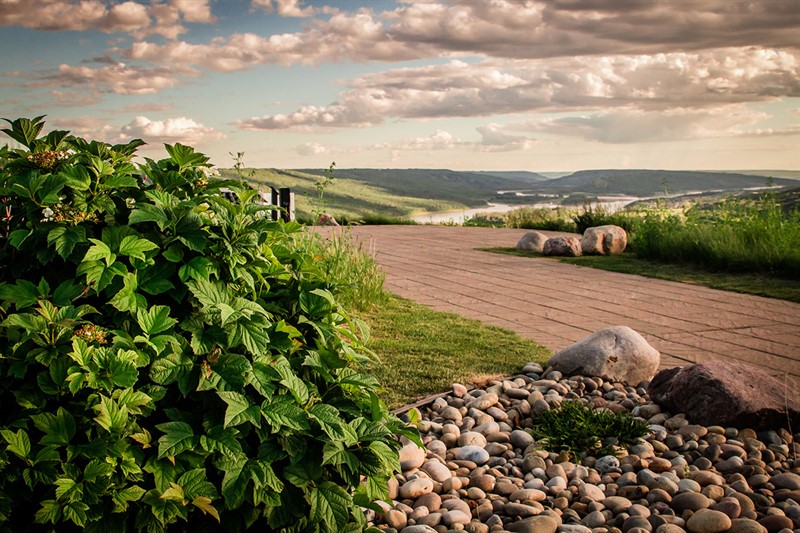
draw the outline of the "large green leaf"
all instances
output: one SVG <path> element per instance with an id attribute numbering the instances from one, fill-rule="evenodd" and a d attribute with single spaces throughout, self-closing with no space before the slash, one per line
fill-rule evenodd
<path id="1" fill-rule="evenodd" d="M 196 256 L 191 259 L 182 265 L 179 270 L 179 278 L 184 282 L 190 279 L 201 280 L 208 281 L 212 264 L 208 258 L 200 256 Z"/>
<path id="2" fill-rule="evenodd" d="M 43 119 L 45 115 L 41 115 L 32 119 L 23 118 L 19 118 L 12 121 L 8 119 L 2 119 L 11 125 L 11 128 L 4 128 L 1 130 L 14 140 L 29 148 L 33 147 L 34 142 L 39 135 L 44 126 Z"/>
<path id="3" fill-rule="evenodd" d="M 135 313 L 142 309 L 146 309 L 147 301 L 143 295 L 137 293 L 138 283 L 136 273 L 128 273 L 123 276 L 123 288 L 108 302 L 119 310 Z"/>
<path id="4" fill-rule="evenodd" d="M 143 203 L 132 210 L 129 216 L 129 224 L 139 224 L 147 222 L 155 222 L 158 226 L 162 230 L 169 224 L 169 218 L 165 210 L 161 206 Z"/>
<path id="5" fill-rule="evenodd" d="M 226 503 L 227 509 L 236 509 L 241 506 L 244 500 L 247 488 L 251 481 L 251 477 L 247 465 L 248 460 L 246 456 L 242 456 L 236 462 L 232 462 L 224 467 L 224 476 L 221 485 L 221 491 Z"/>
<path id="6" fill-rule="evenodd" d="M 161 385 L 167 385 L 181 379 L 189 373 L 193 366 L 193 361 L 188 357 L 181 353 L 171 353 L 164 357 L 157 358 L 152 364 L 150 370 L 150 376 L 153 381 Z"/>
<path id="7" fill-rule="evenodd" d="M 29 281 L 22 279 L 17 281 L 13 284 L 7 283 L 0 284 L 0 300 L 14 303 L 18 310 L 27 307 L 35 305 L 39 299 L 40 295 L 37 286 Z"/>
<path id="8" fill-rule="evenodd" d="M 184 422 L 168 422 L 156 425 L 156 428 L 165 434 L 158 439 L 158 459 L 177 456 L 184 451 L 192 449 L 199 444 L 199 437 L 195 435 L 190 425 Z"/>
<path id="9" fill-rule="evenodd" d="M 103 261 L 97 260 L 95 261 L 85 261 L 80 264 L 76 272 L 77 275 L 86 275 L 86 285 L 93 288 L 95 293 L 99 294 L 104 289 L 113 281 L 116 276 L 122 276 L 128 273 L 127 267 L 123 263 L 116 261 L 107 267 Z"/>
<path id="10" fill-rule="evenodd" d="M 171 310 L 166 306 L 158 305 L 152 307 L 145 312 L 144 310 L 137 311 L 137 322 L 144 332 L 149 335 L 154 335 L 166 331 L 174 326 L 177 322 L 177 320 L 169 316 Z"/>
<path id="11" fill-rule="evenodd" d="M 186 498 L 191 500 L 198 497 L 206 497 L 214 500 L 217 496 L 217 490 L 212 483 L 207 480 L 206 468 L 198 468 L 187 471 L 178 479 L 177 483 L 182 489 Z"/>
<path id="12" fill-rule="evenodd" d="M 113 433 L 121 433 L 127 428 L 128 420 L 128 411 L 125 405 L 120 406 L 113 399 L 100 395 L 100 402 L 97 407 L 98 416 L 93 419 L 107 431 Z"/>
<path id="13" fill-rule="evenodd" d="M 86 242 L 86 230 L 82 225 L 68 227 L 58 226 L 49 232 L 47 238 L 48 244 L 55 245 L 56 252 L 65 260 L 73 251 L 76 245 L 80 243 Z"/>
<path id="14" fill-rule="evenodd" d="M 299 431 L 304 431 L 310 428 L 308 416 L 305 410 L 298 406 L 290 396 L 282 395 L 263 402 L 261 411 L 262 415 L 272 427 L 274 433 L 285 427 Z"/>
<path id="15" fill-rule="evenodd" d="M 87 250 L 82 262 L 95 261 L 99 261 L 101 260 L 105 262 L 106 266 L 112 265 L 116 260 L 116 256 L 107 244 L 101 240 L 90 238 L 89 241 L 94 244 Z"/>
<path id="16" fill-rule="evenodd" d="M 244 356 L 237 354 L 221 354 L 215 362 L 211 362 L 207 365 L 211 373 L 201 376 L 198 390 L 237 391 L 242 391 L 248 379 L 251 369 L 250 363 Z"/>
<path id="17" fill-rule="evenodd" d="M 319 524 L 322 530 L 338 533 L 348 521 L 352 499 L 343 489 L 331 482 L 323 482 L 317 488 L 313 488 L 307 493 L 306 498 L 310 505 L 310 519 L 313 524 Z"/>
<path id="18" fill-rule="evenodd" d="M 237 437 L 239 433 L 235 428 L 227 428 L 217 425 L 208 430 L 206 434 L 200 436 L 200 444 L 203 449 L 208 452 L 212 452 L 217 451 L 229 458 L 236 458 L 242 451 L 242 447 L 240 442 Z"/>
<path id="19" fill-rule="evenodd" d="M 323 430 L 330 439 L 335 442 L 340 441 L 349 446 L 355 444 L 358 440 L 356 433 L 349 425 L 343 423 L 340 413 L 334 406 L 328 404 L 320 403 L 313 406 L 308 412 L 309 416 L 318 423 Z"/>
<path id="20" fill-rule="evenodd" d="M 297 402 L 304 405 L 308 402 L 310 395 L 308 387 L 305 383 L 295 375 L 288 361 L 284 356 L 278 357 L 273 365 L 274 369 L 278 372 L 282 379 L 279 383 L 287 388 L 295 398 Z"/>
<path id="21" fill-rule="evenodd" d="M 350 427 L 355 431 L 359 442 L 370 442 L 378 440 L 390 439 L 392 434 L 383 422 L 369 420 L 363 417 L 358 417 L 349 423 Z"/>
<path id="22" fill-rule="evenodd" d="M 159 248 L 157 245 L 149 240 L 132 235 L 128 235 L 122 239 L 119 248 L 119 255 L 145 260 L 145 252 Z"/>
<path id="23" fill-rule="evenodd" d="M 112 500 L 114 504 L 113 512 L 118 513 L 126 511 L 130 502 L 136 501 L 140 500 L 146 491 L 138 485 L 132 485 L 123 489 L 112 492 Z"/>
<path id="24" fill-rule="evenodd" d="M 248 422 L 260 428 L 260 404 L 252 405 L 250 401 L 245 395 L 234 392 L 220 391 L 216 393 L 228 406 L 225 413 L 224 422 L 224 427 L 235 426 Z"/>
<path id="25" fill-rule="evenodd" d="M 58 446 L 68 444 L 77 431 L 76 423 L 72 414 L 62 407 L 59 407 L 55 415 L 48 413 L 44 413 L 40 415 L 34 415 L 31 417 L 39 430 L 44 432 L 45 436 L 40 440 L 41 444 Z"/>
<path id="26" fill-rule="evenodd" d="M 112 383 L 118 387 L 127 389 L 133 386 L 136 382 L 138 378 L 138 372 L 136 365 L 137 356 L 136 352 L 121 350 L 112 353 L 110 357 L 108 369 L 109 377 Z"/>
<path id="27" fill-rule="evenodd" d="M 230 338 L 231 345 L 235 346 L 241 343 L 251 354 L 255 355 L 268 352 L 270 339 L 266 329 L 269 327 L 269 320 L 263 315 L 257 314 L 249 318 L 242 318 L 235 323 L 235 327 Z"/>
<path id="28" fill-rule="evenodd" d="M 85 503 L 81 501 L 73 501 L 65 505 L 62 510 L 64 517 L 71 521 L 79 527 L 83 527 L 86 523 L 87 519 L 86 511 L 89 510 L 89 506 Z"/>
<path id="29" fill-rule="evenodd" d="M 31 444 L 28 435 L 24 430 L 20 429 L 15 433 L 10 430 L 2 429 L 0 433 L 7 444 L 7 450 L 24 459 L 27 458 L 31 450 Z"/>

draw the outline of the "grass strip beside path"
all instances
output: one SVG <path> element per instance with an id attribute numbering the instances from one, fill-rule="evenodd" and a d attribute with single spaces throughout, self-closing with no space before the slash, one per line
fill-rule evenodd
<path id="1" fill-rule="evenodd" d="M 774 298 L 800 303 L 800 281 L 750 273 L 720 272 L 712 272 L 690 265 L 659 262 L 640 258 L 628 253 L 618 256 L 546 257 L 538 253 L 518 250 L 514 248 L 483 248 L 479 251 L 556 260 L 571 264 L 610 271 L 699 285 L 711 288 Z"/>
<path id="2" fill-rule="evenodd" d="M 449 390 L 452 383 L 479 383 L 497 377 L 510 375 L 519 372 L 525 364 L 532 361 L 542 363 L 550 359 L 550 352 L 536 343 L 510 331 L 453 314 L 434 310 L 406 299 L 391 294 L 385 304 L 381 304 L 361 317 L 370 325 L 371 337 L 368 345 L 382 360 L 368 370 L 379 379 L 385 390 L 382 399 L 392 408 L 403 406 L 430 395 Z"/>

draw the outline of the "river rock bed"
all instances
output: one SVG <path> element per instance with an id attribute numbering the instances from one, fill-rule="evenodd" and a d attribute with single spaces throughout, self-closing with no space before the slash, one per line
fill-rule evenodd
<path id="1" fill-rule="evenodd" d="M 727 531 L 735 533 L 800 533 L 800 435 L 780 429 L 759 432 L 746 428 L 695 425 L 682 414 L 665 412 L 648 398 L 646 381 L 634 387 L 588 376 L 565 376 L 530 362 L 518 376 L 490 382 L 484 387 L 468 391 L 463 385 L 453 384 L 453 392 L 421 408 L 420 430 L 426 449 L 405 441 L 400 457 L 402 471 L 389 482 L 393 506 L 383 503 L 384 513 L 367 512 L 369 521 L 388 533 L 504 532 L 519 533 L 587 533 L 605 531 L 628 533 L 715 533 Z M 647 422 L 652 432 L 629 449 L 614 456 L 588 457 L 572 463 L 568 456 L 542 450 L 525 429 L 531 426 L 532 416 L 565 400 L 578 400 L 596 408 L 627 411 Z"/>

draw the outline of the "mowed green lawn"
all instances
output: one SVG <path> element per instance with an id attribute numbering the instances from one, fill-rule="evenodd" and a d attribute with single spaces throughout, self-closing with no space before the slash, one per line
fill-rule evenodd
<path id="1" fill-rule="evenodd" d="M 559 261 L 575 265 L 680 282 L 699 285 L 712 288 L 785 300 L 800 303 L 800 280 L 780 278 L 763 274 L 747 273 L 715 272 L 688 264 L 665 263 L 641 258 L 627 252 L 619 256 L 546 257 L 546 259 Z M 529 257 L 545 258 L 542 254 L 509 248 L 487 248 L 482 251 Z"/>
<path id="2" fill-rule="evenodd" d="M 448 313 L 437 311 L 394 295 L 389 295 L 386 302 L 376 307 L 361 317 L 370 325 L 371 338 L 367 345 L 380 357 L 380 362 L 371 366 L 370 370 L 386 388 L 382 398 L 393 408 L 408 404 L 427 396 L 449 390 L 452 383 L 478 383 L 519 372 L 525 364 L 532 361 L 545 363 L 552 353 L 534 342 L 510 331 Z"/>

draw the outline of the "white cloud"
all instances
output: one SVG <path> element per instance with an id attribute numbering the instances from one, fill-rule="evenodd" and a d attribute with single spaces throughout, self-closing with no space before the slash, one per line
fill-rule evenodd
<path id="1" fill-rule="evenodd" d="M 186 117 L 177 117 L 160 120 L 152 120 L 145 116 L 136 116 L 129 122 L 121 126 L 110 124 L 105 120 L 100 118 L 54 119 L 48 122 L 54 127 L 67 130 L 75 135 L 90 139 L 94 139 L 113 144 L 118 143 L 126 143 L 137 137 L 143 140 L 149 145 L 140 149 L 143 151 L 163 151 L 162 143 L 170 144 L 179 143 L 190 145 L 199 145 L 207 141 L 223 139 L 224 135 L 219 131 Z"/>
<path id="2" fill-rule="evenodd" d="M 442 130 L 438 130 L 428 137 L 419 137 L 405 141 L 395 145 L 391 145 L 392 149 L 409 150 L 447 150 L 465 144 L 449 132 Z"/>
<path id="3" fill-rule="evenodd" d="M 308 142 L 295 146 L 295 151 L 300 155 L 319 155 L 329 153 L 329 149 L 325 146 L 319 143 L 315 142 Z"/>
<path id="4" fill-rule="evenodd" d="M 140 138 L 149 144 L 160 143 L 172 143 L 179 142 L 185 144 L 198 144 L 205 140 L 222 138 L 222 134 L 214 129 L 206 126 L 186 117 L 169 118 L 164 120 L 152 120 L 144 116 L 137 116 L 129 123 L 119 128 L 119 137 L 125 139 Z"/>
<path id="5" fill-rule="evenodd" d="M 800 57 L 797 52 L 750 49 L 726 49 L 700 53 L 659 54 L 652 56 L 617 56 L 555 60 L 487 60 L 472 64 L 457 60 L 444 64 L 396 69 L 362 76 L 351 81 L 335 102 L 325 106 L 306 106 L 291 113 L 262 116 L 238 121 L 237 125 L 244 129 L 269 129 L 359 127 L 379 124 L 394 117 L 402 119 L 487 116 L 533 112 L 588 110 L 603 108 L 627 108 L 645 110 L 667 110 L 687 107 L 700 108 L 770 100 L 776 97 L 800 95 Z M 718 83 L 720 79 L 728 81 L 725 85 Z"/>
<path id="6" fill-rule="evenodd" d="M 501 125 L 492 123 L 486 126 L 475 128 L 481 136 L 481 141 L 478 145 L 482 151 L 499 152 L 528 149 L 535 145 L 535 140 L 525 136 L 513 135 L 504 132 Z"/>
<path id="7" fill-rule="evenodd" d="M 176 8 L 181 14 L 186 22 L 195 23 L 214 24 L 218 21 L 212 14 L 208 0 L 170 0 L 170 5 Z"/>
<path id="8" fill-rule="evenodd" d="M 118 94 L 153 94 L 178 83 L 177 72 L 164 68 L 150 68 L 134 67 L 120 64 L 94 68 L 86 66 L 72 66 L 64 64 L 60 65 L 56 72 L 49 73 L 42 77 L 43 84 L 65 86 L 87 86 L 95 90 L 106 88 Z M 190 73 L 184 71 L 185 75 Z"/>
<path id="9" fill-rule="evenodd" d="M 770 117 L 766 114 L 753 111 L 742 105 L 732 105 L 710 109 L 697 109 L 679 108 L 662 111 L 646 111 L 634 109 L 621 109 L 581 115 L 533 120 L 525 124 L 510 126 L 510 129 L 539 132 L 580 138 L 590 141 L 612 144 L 623 144 L 690 140 L 740 136 L 750 132 L 750 126 Z"/>
<path id="10" fill-rule="evenodd" d="M 169 0 L 168 4 L 156 0 L 146 3 L 139 1 L 127 0 L 119 3 L 97 0 L 0 0 L 0 26 L 20 26 L 33 29 L 52 31 L 82 31 L 95 30 L 107 33 L 128 33 L 141 38 L 151 35 L 161 35 L 169 39 L 176 39 L 188 30 L 181 22 L 214 24 L 216 20 L 211 13 L 209 0 Z"/>
<path id="11" fill-rule="evenodd" d="M 302 7 L 303 0 L 251 0 L 251 6 L 255 9 L 261 9 L 268 13 L 275 11 L 281 16 L 288 17 L 309 17 L 318 12 L 313 6 Z"/>

